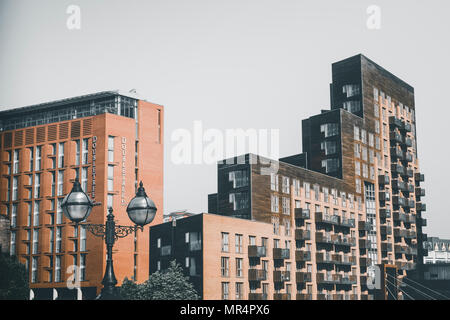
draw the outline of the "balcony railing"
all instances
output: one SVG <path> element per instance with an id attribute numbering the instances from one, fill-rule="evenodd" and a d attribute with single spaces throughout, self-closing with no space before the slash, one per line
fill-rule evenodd
<path id="1" fill-rule="evenodd" d="M 312 294 L 302 293 L 297 293 L 296 296 L 296 300 L 312 300 Z"/>
<path id="2" fill-rule="evenodd" d="M 368 231 L 372 230 L 372 224 L 369 223 L 365 221 L 359 221 L 358 224 L 358 230 L 361 231 Z"/>
<path id="3" fill-rule="evenodd" d="M 297 283 L 310 282 L 312 281 L 312 277 L 311 272 L 305 272 L 297 271 L 296 274 L 296 281 Z"/>
<path id="4" fill-rule="evenodd" d="M 311 253 L 310 251 L 300 250 L 296 250 L 295 253 L 295 257 L 296 261 L 310 261 L 311 259 Z"/>
<path id="5" fill-rule="evenodd" d="M 325 214 L 321 212 L 316 212 L 315 215 L 315 222 L 318 223 L 326 223 L 330 224 L 337 225 L 340 223 L 339 218 L 339 216 L 335 215 L 331 215 Z"/>
<path id="6" fill-rule="evenodd" d="M 295 232 L 295 239 L 298 240 L 309 240 L 311 239 L 311 235 L 309 230 L 296 229 Z"/>
<path id="7" fill-rule="evenodd" d="M 249 269 L 248 271 L 248 275 L 249 281 L 263 281 L 267 280 L 267 271 L 262 269 Z"/>
<path id="8" fill-rule="evenodd" d="M 340 279 L 339 283 L 342 284 L 356 284 L 357 282 L 357 276 L 355 275 L 350 275 L 348 276 L 344 276 Z"/>
<path id="9" fill-rule="evenodd" d="M 392 203 L 393 205 L 398 207 L 399 206 L 406 207 L 407 205 L 407 203 L 406 198 L 398 196 L 393 196 Z"/>
<path id="10" fill-rule="evenodd" d="M 391 226 L 385 226 L 381 225 L 380 228 L 380 233 L 383 235 L 390 235 L 392 234 L 392 230 Z"/>
<path id="11" fill-rule="evenodd" d="M 378 183 L 382 185 L 390 184 L 389 183 L 389 176 L 387 175 L 379 175 L 378 178 Z"/>
<path id="12" fill-rule="evenodd" d="M 381 208 L 380 210 L 379 208 L 380 217 L 386 219 L 386 218 L 390 218 L 391 216 L 391 210 L 387 208 Z"/>
<path id="13" fill-rule="evenodd" d="M 405 173 L 405 169 L 402 165 L 398 164 L 392 164 L 391 167 L 391 172 L 392 174 L 403 175 Z"/>
<path id="14" fill-rule="evenodd" d="M 426 211 L 426 204 L 422 203 L 416 203 L 416 210 L 419 211 Z"/>
<path id="15" fill-rule="evenodd" d="M 291 300 L 291 295 L 288 293 L 274 293 L 273 297 L 275 301 L 276 300 Z"/>
<path id="16" fill-rule="evenodd" d="M 341 275 L 335 274 L 330 274 L 328 275 L 324 273 L 317 273 L 316 275 L 316 279 L 317 283 L 326 284 L 335 284 L 339 282 L 341 278 Z"/>
<path id="17" fill-rule="evenodd" d="M 248 256 L 251 258 L 257 258 L 266 257 L 266 248 L 265 246 L 261 246 L 251 245 L 249 246 L 248 247 Z"/>
<path id="18" fill-rule="evenodd" d="M 298 219 L 310 219 L 310 210 L 308 209 L 299 208 L 295 208 L 294 213 L 295 211 L 295 218 Z"/>
<path id="19" fill-rule="evenodd" d="M 393 131 L 391 131 L 390 134 L 390 141 L 392 142 L 401 144 L 403 142 L 403 138 L 402 135 L 397 132 Z"/>
<path id="20" fill-rule="evenodd" d="M 331 239 L 331 235 L 326 233 L 320 232 L 316 232 L 315 236 L 317 244 L 318 243 L 333 243 Z"/>
<path id="21" fill-rule="evenodd" d="M 290 249 L 282 248 L 273 248 L 273 259 L 278 260 L 282 260 L 291 258 L 290 257 Z"/>
<path id="22" fill-rule="evenodd" d="M 359 247 L 362 249 L 366 249 L 370 248 L 371 242 L 369 240 L 365 240 L 361 239 L 359 241 Z"/>
<path id="23" fill-rule="evenodd" d="M 355 227 L 355 219 L 346 218 L 342 218 L 341 221 L 340 225 L 346 227 L 351 227 L 351 228 Z"/>
<path id="24" fill-rule="evenodd" d="M 390 243 L 381 243 L 381 251 L 392 251 L 392 244 Z"/>
<path id="25" fill-rule="evenodd" d="M 277 270 L 273 271 L 273 281 L 279 283 L 285 282 L 286 281 L 290 281 L 290 272 L 288 271 L 284 271 Z"/>
<path id="26" fill-rule="evenodd" d="M 360 266 L 370 266 L 371 264 L 371 259 L 369 258 L 364 257 L 360 257 Z"/>
<path id="27" fill-rule="evenodd" d="M 265 293 L 249 293 L 249 300 L 268 300 L 268 295 Z"/>
<path id="28" fill-rule="evenodd" d="M 415 193 L 416 197 L 421 197 L 425 196 L 425 189 L 418 187 L 419 188 L 415 188 Z"/>
<path id="29" fill-rule="evenodd" d="M 402 159 L 404 156 L 403 151 L 401 149 L 395 148 L 391 148 L 390 151 L 391 158 L 395 159 L 396 158 Z"/>
<path id="30" fill-rule="evenodd" d="M 334 262 L 330 253 L 326 252 L 317 252 L 316 255 L 316 263 L 326 263 L 333 264 Z"/>
<path id="31" fill-rule="evenodd" d="M 415 177 L 415 181 L 419 182 L 423 182 L 424 180 L 424 174 L 418 173 L 416 173 L 414 179 Z"/>

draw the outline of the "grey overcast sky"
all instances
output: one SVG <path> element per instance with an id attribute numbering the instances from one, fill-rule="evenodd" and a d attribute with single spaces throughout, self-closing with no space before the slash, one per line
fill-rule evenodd
<path id="1" fill-rule="evenodd" d="M 165 106 L 165 213 L 184 208 L 194 212 L 207 211 L 207 194 L 217 191 L 216 165 L 175 165 L 171 160 L 171 135 L 174 130 L 184 128 L 192 131 L 194 120 L 201 120 L 205 129 L 215 128 L 223 131 L 230 128 L 280 129 L 280 156 L 301 152 L 301 120 L 329 107 L 329 84 L 331 80 L 331 63 L 361 53 L 415 87 L 418 148 L 421 170 L 427 176 L 425 181 L 428 225 L 424 230 L 430 236 L 450 237 L 450 218 L 447 199 L 450 180 L 448 137 L 450 113 L 448 103 L 450 64 L 449 59 L 450 1 L 431 1 L 332 0 L 328 1 L 208 0 L 70 0 L 38 1 L 0 0 L 0 109 L 18 107 L 105 90 L 135 88 L 142 98 Z M 81 8 L 81 30 L 69 30 L 65 24 L 70 15 L 65 12 L 70 4 Z M 369 15 L 366 11 L 370 5 L 377 5 L 381 10 L 379 30 L 370 30 L 366 25 Z"/>

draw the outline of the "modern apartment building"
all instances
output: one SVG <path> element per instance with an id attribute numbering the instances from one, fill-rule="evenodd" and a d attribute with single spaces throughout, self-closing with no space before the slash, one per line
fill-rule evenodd
<path id="1" fill-rule="evenodd" d="M 10 250 L 30 271 L 30 296 L 35 299 L 87 299 L 95 297 L 102 287 L 101 283 L 106 265 L 104 240 L 91 234 L 82 225 L 78 229 L 63 215 L 60 205 L 64 196 L 71 191 L 73 179 L 78 178 L 84 190 L 93 200 L 102 205 L 94 207 L 87 223 L 104 224 L 106 220 L 107 208 L 112 206 L 117 224 L 128 225 L 132 223 L 126 214 L 126 206 L 135 194 L 138 181 L 142 180 L 148 194 L 156 204 L 158 211 L 154 223 L 162 222 L 163 199 L 163 107 L 138 98 L 133 94 L 114 91 L 107 91 L 41 104 L 8 110 L 0 112 L 0 173 L 0 212 L 9 217 L 11 222 Z M 148 278 L 149 237 L 147 232 L 138 232 L 134 235 L 117 241 L 114 248 L 114 269 L 119 283 L 126 277 L 142 282 Z M 80 289 L 69 289 L 67 283 L 73 280 L 73 265 L 77 266 L 80 283 Z"/>
<path id="2" fill-rule="evenodd" d="M 361 299 L 368 297 L 367 276 L 373 274 L 373 266 L 383 263 L 397 267 L 400 277 L 423 266 L 423 243 L 427 236 L 421 232 L 427 221 L 421 215 L 427 209 L 421 198 L 426 194 L 420 184 L 425 178 L 420 172 L 417 154 L 414 89 L 409 85 L 364 56 L 358 55 L 332 64 L 331 109 L 302 121 L 303 153 L 274 161 L 250 154 L 232 159 L 228 159 L 218 164 L 218 192 L 208 196 L 208 209 L 211 213 L 269 223 L 275 227 L 281 224 L 291 230 L 291 239 L 295 246 L 295 272 L 311 272 L 311 278 L 295 282 L 296 297 L 339 299 L 343 297 L 356 296 Z M 269 169 L 268 161 L 275 170 Z M 347 279 L 342 284 L 340 279 Z M 310 257 L 307 261 L 303 255 Z"/>

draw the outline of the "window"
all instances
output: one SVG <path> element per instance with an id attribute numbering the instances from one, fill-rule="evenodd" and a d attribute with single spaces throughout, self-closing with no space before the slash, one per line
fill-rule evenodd
<path id="1" fill-rule="evenodd" d="M 375 180 L 375 170 L 373 166 L 370 166 L 370 179 Z"/>
<path id="2" fill-rule="evenodd" d="M 83 139 L 82 152 L 82 163 L 83 165 L 88 164 L 88 139 L 86 138 L 87 139 Z"/>
<path id="3" fill-rule="evenodd" d="M 249 245 L 253 246 L 256 245 L 256 237 L 254 236 L 249 236 Z"/>
<path id="4" fill-rule="evenodd" d="M 374 151 L 373 149 L 369 149 L 369 159 L 370 163 L 374 164 L 372 163 L 376 162 L 374 160 L 375 158 Z"/>
<path id="5" fill-rule="evenodd" d="M 374 104 L 374 116 L 377 118 L 379 118 L 379 106 L 377 102 L 375 103 Z"/>
<path id="6" fill-rule="evenodd" d="M 76 145 L 76 150 L 75 165 L 80 165 L 80 155 L 81 151 L 80 140 L 77 140 L 75 141 Z"/>
<path id="7" fill-rule="evenodd" d="M 86 254 L 80 254 L 80 267 L 79 265 L 80 273 L 80 281 L 85 281 L 86 279 Z"/>
<path id="8" fill-rule="evenodd" d="M 355 179 L 356 188 L 356 192 L 359 193 L 361 193 L 361 179 L 357 178 L 358 179 Z"/>
<path id="9" fill-rule="evenodd" d="M 109 192 L 113 192 L 114 190 L 114 166 L 110 165 L 108 165 L 108 180 L 107 184 L 108 186 L 108 190 Z"/>
<path id="10" fill-rule="evenodd" d="M 159 109 L 157 109 L 157 126 L 158 132 L 157 143 L 160 144 L 161 142 L 161 131 L 162 127 L 161 126 L 162 122 L 161 115 L 161 110 Z"/>
<path id="11" fill-rule="evenodd" d="M 294 193 L 295 196 L 299 197 L 300 195 L 300 181 L 297 179 L 293 179 Z"/>
<path id="12" fill-rule="evenodd" d="M 38 245 L 39 239 L 39 229 L 33 229 L 33 233 L 32 250 L 32 254 L 37 254 L 38 252 L 39 243 Z"/>
<path id="13" fill-rule="evenodd" d="M 114 137 L 112 136 L 108 136 L 108 161 L 110 162 L 114 162 Z"/>
<path id="14" fill-rule="evenodd" d="M 228 173 L 230 182 L 233 182 L 233 188 L 238 188 L 248 186 L 248 181 L 249 183 L 248 176 L 248 171 L 246 170 L 236 170 L 238 171 L 233 171 Z"/>
<path id="15" fill-rule="evenodd" d="M 62 211 L 61 204 L 63 199 L 58 199 L 57 202 L 57 207 L 56 220 L 56 224 L 62 224 L 62 219 L 63 221 L 62 217 L 63 213 Z"/>
<path id="16" fill-rule="evenodd" d="M 279 212 L 279 197 L 275 195 L 271 195 L 271 211 L 277 213 Z"/>
<path id="17" fill-rule="evenodd" d="M 362 147 L 362 160 L 367 161 L 368 159 L 368 154 L 367 147 L 363 146 Z"/>
<path id="18" fill-rule="evenodd" d="M 36 283 L 38 280 L 38 257 L 32 257 L 32 272 L 31 281 L 32 283 Z"/>
<path id="19" fill-rule="evenodd" d="M 375 147 L 377 150 L 381 150 L 380 143 L 380 139 L 377 135 L 375 138 Z"/>
<path id="20" fill-rule="evenodd" d="M 13 178 L 13 182 L 12 197 L 12 201 L 14 201 L 18 199 L 18 177 L 16 176 L 14 177 Z"/>
<path id="21" fill-rule="evenodd" d="M 288 194 L 290 193 L 290 181 L 289 177 L 284 177 L 283 175 L 282 180 L 282 192 Z"/>
<path id="22" fill-rule="evenodd" d="M 51 195 L 53 198 L 56 194 L 56 176 L 55 172 L 51 172 Z"/>
<path id="23" fill-rule="evenodd" d="M 356 84 L 347 84 L 342 87 L 343 93 L 347 95 L 346 96 L 347 98 L 361 94 L 360 93 L 360 86 Z"/>
<path id="24" fill-rule="evenodd" d="M 347 101 L 343 102 L 343 108 L 348 111 L 352 113 L 357 112 L 361 110 L 361 104 L 359 100 L 355 100 L 351 101 Z"/>
<path id="25" fill-rule="evenodd" d="M 40 205 L 40 201 L 36 201 L 34 202 L 33 219 L 33 226 L 39 226 L 39 217 Z"/>
<path id="26" fill-rule="evenodd" d="M 58 256 L 57 254 L 55 261 L 55 282 L 60 282 L 61 280 L 61 256 Z"/>
<path id="27" fill-rule="evenodd" d="M 290 198 L 282 197 L 282 213 L 286 215 L 290 215 Z"/>
<path id="28" fill-rule="evenodd" d="M 243 259 L 241 258 L 236 258 L 236 277 L 243 277 Z"/>
<path id="29" fill-rule="evenodd" d="M 233 210 L 238 210 L 245 209 L 249 208 L 249 193 L 247 192 L 237 192 L 235 193 L 230 193 L 229 196 L 229 202 L 233 204 Z"/>
<path id="30" fill-rule="evenodd" d="M 355 161 L 355 174 L 357 175 L 361 175 L 361 163 L 359 161 Z"/>
<path id="31" fill-rule="evenodd" d="M 221 257 L 221 276 L 224 277 L 228 277 L 229 275 L 229 258 L 227 257 Z"/>
<path id="32" fill-rule="evenodd" d="M 81 180 L 81 186 L 84 192 L 87 192 L 88 182 L 87 178 L 88 174 L 88 169 L 87 167 L 83 167 L 82 169 Z"/>
<path id="33" fill-rule="evenodd" d="M 14 228 L 16 227 L 17 221 L 17 204 L 12 204 L 11 221 L 11 227 Z M 7 210 L 9 207 L 10 206 L 6 206 Z"/>
<path id="34" fill-rule="evenodd" d="M 86 230 L 85 226 L 81 225 L 80 226 L 80 251 L 86 251 Z"/>
<path id="35" fill-rule="evenodd" d="M 324 202 L 328 203 L 329 201 L 329 188 L 325 187 L 322 188 L 323 192 Z"/>
<path id="36" fill-rule="evenodd" d="M 337 145 L 335 141 L 322 141 L 321 144 L 321 150 L 325 152 L 325 155 L 328 155 L 335 154 L 337 150 Z"/>
<path id="37" fill-rule="evenodd" d="M 280 234 L 279 233 L 279 218 L 277 217 L 272 216 L 271 219 L 271 220 L 273 227 L 273 233 L 276 235 Z"/>
<path id="38" fill-rule="evenodd" d="M 19 150 L 14 150 L 13 159 L 13 174 L 18 174 L 19 172 Z"/>
<path id="39" fill-rule="evenodd" d="M 63 168 L 64 166 L 64 143 L 59 143 L 58 150 L 58 168 Z"/>
<path id="40" fill-rule="evenodd" d="M 373 133 L 369 133 L 368 135 L 369 139 L 369 145 L 370 147 L 374 147 L 374 135 Z"/>
<path id="41" fill-rule="evenodd" d="M 235 252 L 238 253 L 243 253 L 243 235 L 241 234 L 235 234 Z"/>
<path id="42" fill-rule="evenodd" d="M 364 178 L 368 178 L 368 166 L 367 164 L 363 164 L 363 176 Z"/>
<path id="43" fill-rule="evenodd" d="M 243 283 L 238 282 L 234 285 L 236 285 L 236 300 L 241 300 L 243 297 Z"/>
<path id="44" fill-rule="evenodd" d="M 41 175 L 40 173 L 36 173 L 35 175 L 34 184 L 34 198 L 40 198 L 40 181 Z"/>
<path id="45" fill-rule="evenodd" d="M 16 251 L 16 231 L 12 230 L 10 234 L 10 254 L 11 256 L 15 255 Z"/>
<path id="46" fill-rule="evenodd" d="M 375 120 L 375 133 L 380 134 L 380 122 L 377 120 Z"/>
<path id="47" fill-rule="evenodd" d="M 337 135 L 339 134 L 339 127 L 337 123 L 329 123 L 325 124 L 322 124 L 320 127 L 320 132 L 323 133 L 325 138 Z"/>
<path id="48" fill-rule="evenodd" d="M 291 234 L 291 223 L 289 219 L 284 219 L 283 222 L 284 222 L 285 234 L 286 236 L 290 236 Z"/>
<path id="49" fill-rule="evenodd" d="M 305 197 L 308 199 L 310 199 L 310 183 L 306 182 L 305 181 L 303 185 L 305 192 Z"/>
<path id="50" fill-rule="evenodd" d="M 339 165 L 339 159 L 337 158 L 334 158 L 330 159 L 322 160 L 322 168 L 325 168 L 325 173 L 330 173 L 338 171 Z"/>
<path id="51" fill-rule="evenodd" d="M 279 186 L 279 182 L 278 175 L 277 175 L 273 173 L 271 173 L 271 190 L 276 191 L 278 191 Z"/>
<path id="52" fill-rule="evenodd" d="M 29 149 L 29 154 L 30 158 L 29 163 L 29 171 L 33 171 L 34 163 L 34 149 L 35 148 L 31 147 L 27 149 Z"/>
<path id="53" fill-rule="evenodd" d="M 318 201 L 319 201 L 320 197 L 320 186 L 318 184 L 314 184 L 313 187 L 315 196 L 315 200 Z"/>
<path id="54" fill-rule="evenodd" d="M 227 282 L 222 282 L 222 300 L 228 300 L 229 298 L 229 283 Z"/>
<path id="55" fill-rule="evenodd" d="M 62 196 L 63 194 L 63 189 L 64 175 L 64 171 L 58 171 L 58 179 L 57 192 L 57 196 Z"/>
<path id="56" fill-rule="evenodd" d="M 224 232 L 221 233 L 222 237 L 222 252 L 228 252 L 229 250 L 229 234 Z"/>
<path id="57" fill-rule="evenodd" d="M 57 227 L 56 230 L 56 253 L 60 253 L 62 249 L 62 227 Z"/>
<path id="58" fill-rule="evenodd" d="M 342 207 L 346 207 L 347 203 L 346 205 L 346 194 L 345 192 L 341 192 L 341 199 Z"/>

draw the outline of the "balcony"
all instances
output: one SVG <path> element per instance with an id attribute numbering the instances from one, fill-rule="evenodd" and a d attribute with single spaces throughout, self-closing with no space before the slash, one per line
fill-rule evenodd
<path id="1" fill-rule="evenodd" d="M 299 208 L 295 208 L 294 213 L 295 211 L 295 219 L 310 219 L 310 210 L 308 209 Z"/>
<path id="2" fill-rule="evenodd" d="M 426 204 L 422 203 L 416 203 L 416 211 L 426 212 L 424 211 L 426 211 Z"/>
<path id="3" fill-rule="evenodd" d="M 397 132 L 393 131 L 391 131 L 390 134 L 390 139 L 391 143 L 399 143 L 399 144 L 403 143 L 403 139 L 402 135 Z"/>
<path id="4" fill-rule="evenodd" d="M 366 267 L 371 265 L 371 260 L 370 258 L 360 257 L 360 266 Z"/>
<path id="5" fill-rule="evenodd" d="M 411 214 L 407 214 L 406 217 L 406 221 L 404 222 L 409 223 L 416 223 L 416 219 L 415 215 Z"/>
<path id="6" fill-rule="evenodd" d="M 402 178 L 403 177 L 408 178 L 412 178 L 414 176 L 414 172 L 413 169 L 407 168 L 406 167 L 403 173 L 401 173 Z"/>
<path id="7" fill-rule="evenodd" d="M 403 190 L 404 192 L 410 194 L 408 193 L 413 193 L 414 191 L 414 185 L 408 183 L 406 184 L 405 185 L 405 189 Z"/>
<path id="8" fill-rule="evenodd" d="M 390 209 L 386 209 L 388 208 L 384 209 L 379 209 L 380 218 L 386 219 L 387 218 L 391 218 L 391 213 Z"/>
<path id="9" fill-rule="evenodd" d="M 299 283 L 310 282 L 312 281 L 312 277 L 311 272 L 305 272 L 297 271 L 296 274 L 296 282 Z"/>
<path id="10" fill-rule="evenodd" d="M 402 129 L 404 127 L 403 122 L 399 119 L 393 116 L 389 117 L 389 124 L 391 128 L 395 128 Z"/>
<path id="11" fill-rule="evenodd" d="M 305 262 L 306 261 L 310 261 L 311 259 L 311 252 L 309 251 L 300 250 L 296 250 L 295 253 L 295 257 L 296 261 L 301 261 Z"/>
<path id="12" fill-rule="evenodd" d="M 395 221 L 399 221 L 406 222 L 407 220 L 406 214 L 397 212 L 394 212 L 393 215 L 393 220 Z"/>
<path id="13" fill-rule="evenodd" d="M 392 203 L 394 206 L 399 207 L 399 206 L 406 207 L 407 204 L 406 199 L 406 198 L 399 196 L 393 196 Z"/>
<path id="14" fill-rule="evenodd" d="M 318 223 L 324 223 L 328 224 L 337 225 L 340 223 L 339 220 L 339 216 L 334 215 L 330 215 L 324 214 L 321 212 L 316 212 L 315 215 L 315 222 Z"/>
<path id="15" fill-rule="evenodd" d="M 403 151 L 401 149 L 395 148 L 391 148 L 390 151 L 391 159 L 402 159 L 404 156 Z"/>
<path id="16" fill-rule="evenodd" d="M 332 258 L 335 260 L 335 264 L 342 265 L 355 265 L 356 263 L 356 256 L 351 256 L 343 255 L 342 257 L 338 255 L 340 257 L 338 258 Z"/>
<path id="17" fill-rule="evenodd" d="M 349 236 L 333 235 L 331 237 L 332 242 L 336 245 L 349 246 L 354 246 L 356 243 L 356 239 Z"/>
<path id="18" fill-rule="evenodd" d="M 310 240 L 311 238 L 310 231 L 308 230 L 296 229 L 295 232 L 295 239 L 298 240 Z"/>
<path id="19" fill-rule="evenodd" d="M 401 175 L 405 174 L 405 169 L 402 165 L 398 164 L 392 164 L 391 167 L 391 172 L 392 174 Z"/>
<path id="20" fill-rule="evenodd" d="M 395 245 L 394 248 L 395 254 L 408 254 L 408 247 L 401 245 Z"/>
<path id="21" fill-rule="evenodd" d="M 416 173 L 414 177 L 416 182 L 424 182 L 424 174 L 418 173 Z"/>
<path id="22" fill-rule="evenodd" d="M 381 202 L 390 201 L 390 196 L 389 192 L 385 191 L 380 191 L 379 194 L 379 201 Z"/>
<path id="23" fill-rule="evenodd" d="M 312 294 L 298 293 L 296 295 L 296 300 L 312 300 Z"/>
<path id="24" fill-rule="evenodd" d="M 351 275 L 347 276 L 344 276 L 340 279 L 339 284 L 344 284 L 349 285 L 358 283 L 357 282 L 357 276 L 355 275 Z"/>
<path id="25" fill-rule="evenodd" d="M 389 182 L 389 176 L 387 175 L 379 175 L 378 178 L 378 182 L 380 185 L 384 185 L 389 184 L 390 180 Z"/>
<path id="26" fill-rule="evenodd" d="M 348 227 L 351 228 L 355 227 L 355 219 L 354 219 L 345 218 L 341 219 L 340 225 L 344 227 Z"/>
<path id="27" fill-rule="evenodd" d="M 406 206 L 404 207 L 410 208 L 414 208 L 415 206 L 415 201 L 412 199 L 406 199 Z"/>
<path id="28" fill-rule="evenodd" d="M 276 260 L 280 260 L 289 259 L 290 257 L 290 249 L 282 248 L 273 248 L 273 259 Z"/>
<path id="29" fill-rule="evenodd" d="M 417 233 L 414 231 L 407 231 L 405 234 L 405 238 L 411 239 L 415 239 L 417 237 Z"/>
<path id="30" fill-rule="evenodd" d="M 416 197 L 421 197 L 425 196 L 425 189 L 418 187 L 419 188 L 415 188 L 415 193 Z"/>
<path id="31" fill-rule="evenodd" d="M 387 252 L 388 251 L 392 251 L 392 244 L 390 243 L 383 243 L 382 241 L 381 246 L 381 251 Z"/>
<path id="32" fill-rule="evenodd" d="M 249 293 L 249 300 L 268 300 L 268 295 L 265 293 Z"/>
<path id="33" fill-rule="evenodd" d="M 423 227 L 427 226 L 427 219 L 419 217 L 417 217 L 416 220 L 417 220 L 417 224 L 419 224 Z"/>
<path id="34" fill-rule="evenodd" d="M 371 245 L 371 241 L 370 240 L 366 240 L 360 239 L 359 242 L 359 248 L 362 249 L 369 249 Z"/>
<path id="35" fill-rule="evenodd" d="M 331 235 L 329 234 L 324 233 L 320 232 L 316 232 L 315 237 L 317 239 L 315 239 L 317 243 L 333 243 L 331 239 Z"/>
<path id="36" fill-rule="evenodd" d="M 288 281 L 290 281 L 290 272 L 288 271 L 284 271 L 277 270 L 273 271 L 273 281 L 277 283 L 282 283 Z"/>
<path id="37" fill-rule="evenodd" d="M 392 230 L 391 226 L 380 226 L 380 234 L 383 235 L 390 235 L 392 234 Z"/>
<path id="38" fill-rule="evenodd" d="M 399 228 L 400 227 L 396 228 L 398 227 L 394 228 L 394 237 L 405 237 L 407 232 L 407 230 Z"/>
<path id="39" fill-rule="evenodd" d="M 266 257 L 266 247 L 262 246 L 261 246 L 252 245 L 248 246 L 248 254 L 249 258 L 257 258 Z"/>
<path id="40" fill-rule="evenodd" d="M 267 280 L 267 272 L 266 270 L 258 269 L 249 269 L 248 272 L 248 277 L 249 281 L 255 281 L 260 282 L 258 281 L 263 281 Z"/>
<path id="41" fill-rule="evenodd" d="M 317 252 L 316 255 L 316 263 L 321 263 L 334 264 L 334 260 L 332 258 L 331 254 L 327 252 Z"/>
<path id="42" fill-rule="evenodd" d="M 403 125 L 403 127 L 399 129 L 402 131 L 405 132 L 411 132 L 412 128 L 410 123 L 406 122 L 404 122 Z"/>
<path id="43" fill-rule="evenodd" d="M 397 180 L 392 180 L 392 189 L 395 190 L 401 190 L 401 191 L 405 190 L 406 186 L 405 187 L 405 182 L 401 181 L 396 179 Z"/>
<path id="44" fill-rule="evenodd" d="M 400 145 L 405 148 L 412 147 L 412 139 L 408 137 L 405 137 L 404 142 Z"/>
<path id="45" fill-rule="evenodd" d="M 402 160 L 400 160 L 406 164 L 409 162 L 412 162 L 413 161 L 413 157 L 411 153 L 410 152 L 406 152 L 404 155 Z"/>
<path id="46" fill-rule="evenodd" d="M 291 300 L 291 295 L 287 293 L 274 293 L 273 298 L 275 300 Z"/>
<path id="47" fill-rule="evenodd" d="M 328 275 L 324 273 L 317 273 L 316 275 L 316 279 L 317 283 L 322 284 L 335 284 L 339 282 L 341 278 L 341 276 L 337 274 L 330 274 Z"/>
<path id="48" fill-rule="evenodd" d="M 361 231 L 368 231 L 372 230 L 372 226 L 369 222 L 363 221 L 359 221 L 358 224 L 358 230 Z"/>

